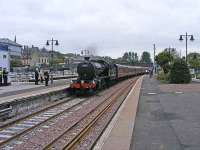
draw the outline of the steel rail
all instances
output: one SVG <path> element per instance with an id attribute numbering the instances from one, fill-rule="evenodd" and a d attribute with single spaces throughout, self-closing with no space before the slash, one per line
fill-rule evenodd
<path id="1" fill-rule="evenodd" d="M 123 91 L 126 91 L 128 87 L 132 86 L 132 84 L 137 80 L 135 79 L 124 88 L 124 86 L 119 88 L 112 93 L 109 97 L 105 98 L 105 100 L 96 106 L 89 112 L 83 117 L 80 119 L 68 129 L 65 131 L 60 135 L 56 138 L 50 143 L 43 148 L 44 150 L 48 150 L 53 148 L 51 147 L 60 139 L 65 135 L 77 125 L 83 120 L 89 116 L 100 107 L 104 105 L 107 102 L 112 101 L 105 107 L 104 107 L 102 111 L 93 119 L 88 124 L 81 132 L 80 130 L 80 134 L 76 135 L 72 140 L 65 145 L 63 149 L 69 149 L 75 145 L 79 140 L 86 132 L 98 119 L 99 118 L 103 115 L 106 110 L 114 103 L 118 96 L 119 96 L 125 92 Z"/>
<path id="2" fill-rule="evenodd" d="M 43 112 L 44 111 L 45 111 L 54 107 L 61 104 L 67 102 L 65 101 L 69 101 L 74 98 L 70 97 L 68 99 L 64 98 L 61 98 L 65 100 L 60 100 L 60 101 L 53 104 L 49 105 L 46 107 L 38 110 L 32 113 L 19 118 L 11 121 L 5 124 L 1 125 L 0 126 L 0 131 L 1 131 L 7 127 L 12 125 L 16 123 L 27 119 L 31 117 L 32 116 L 36 115 Z"/>
<path id="3" fill-rule="evenodd" d="M 97 137 L 91 145 L 91 149 L 93 149 L 96 144 L 98 140 L 101 136 L 111 121 L 116 114 L 123 103 L 125 99 L 126 99 L 132 88 L 132 86 L 128 87 L 127 91 L 125 91 L 124 96 L 121 101 L 120 103 L 114 111 L 113 114 L 112 113 L 109 119 L 107 123 L 106 121 L 106 124 L 102 131 L 101 131 L 99 135 L 97 135 Z M 133 84 L 137 84 L 135 83 L 137 82 L 133 83 Z"/>
<path id="4" fill-rule="evenodd" d="M 123 90 L 119 92 L 121 93 L 117 93 L 117 94 L 113 99 L 110 104 L 109 104 L 94 118 L 80 133 L 79 135 L 78 133 L 78 136 L 74 138 L 72 142 L 64 146 L 63 150 L 64 150 L 68 149 L 67 150 L 71 149 L 79 142 L 82 137 L 88 133 L 88 132 L 93 126 L 104 114 L 110 107 L 112 107 L 116 101 L 116 98 L 122 94 L 127 90 L 127 88 L 131 87 L 133 85 L 134 81 L 133 82 L 129 84 L 126 88 L 122 89 Z"/>
<path id="5" fill-rule="evenodd" d="M 46 123 L 47 122 L 52 119 L 53 119 L 66 112 L 69 111 L 75 107 L 88 100 L 89 100 L 89 98 L 84 100 L 80 102 L 79 102 L 76 104 L 56 114 L 48 118 L 43 121 L 42 121 L 35 125 L 26 129 L 22 130 L 21 132 L 17 133 L 11 137 L 0 142 L 0 147 L 1 147 L 7 143 L 19 137 L 24 134 L 25 134 L 41 125 L 42 124 Z M 5 129 L 13 125 L 18 123 L 19 122 L 23 121 L 27 119 L 29 119 L 33 117 L 38 115 L 39 114 L 49 110 L 50 109 L 54 108 L 58 106 L 69 102 L 69 101 L 76 100 L 73 98 L 71 98 L 66 101 L 64 101 L 55 105 L 44 109 L 45 110 L 41 110 L 37 112 L 35 112 L 35 113 L 28 116 L 24 119 L 23 120 L 19 120 L 13 124 L 9 125 L 10 126 L 3 128 Z"/>

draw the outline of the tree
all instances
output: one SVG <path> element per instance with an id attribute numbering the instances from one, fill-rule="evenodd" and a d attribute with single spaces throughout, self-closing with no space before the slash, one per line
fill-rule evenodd
<path id="1" fill-rule="evenodd" d="M 128 52 L 128 63 L 131 64 L 132 64 L 132 58 L 133 60 L 132 56 L 132 52 Z"/>
<path id="2" fill-rule="evenodd" d="M 198 64 L 200 60 L 200 54 L 195 52 L 193 53 L 189 53 L 187 57 L 188 59 L 189 64 L 192 68 L 196 68 L 200 67 L 200 65 L 198 65 Z"/>
<path id="3" fill-rule="evenodd" d="M 135 62 L 138 62 L 138 57 L 137 53 L 133 54 L 136 56 L 134 56 Z"/>
<path id="4" fill-rule="evenodd" d="M 131 58 L 132 65 L 135 61 L 135 53 L 133 52 L 132 51 L 131 56 L 132 60 Z"/>
<path id="5" fill-rule="evenodd" d="M 113 63 L 113 59 L 111 57 L 107 56 L 103 56 L 102 58 L 107 62 L 109 63 Z"/>
<path id="6" fill-rule="evenodd" d="M 188 66 L 185 61 L 186 60 L 180 59 L 176 59 L 171 68 L 170 75 L 170 82 L 173 83 L 189 83 L 191 81 L 191 77 L 190 72 Z"/>
<path id="7" fill-rule="evenodd" d="M 200 54 L 196 53 L 190 53 L 188 56 L 189 63 L 191 67 L 197 69 L 199 66 L 200 68 Z"/>
<path id="8" fill-rule="evenodd" d="M 188 60 L 190 67 L 194 68 L 195 72 L 195 76 L 197 72 L 197 70 L 200 66 L 200 54 L 198 53 L 191 53 L 189 54 L 188 55 Z"/>
<path id="9" fill-rule="evenodd" d="M 163 70 L 166 75 L 169 71 L 170 69 L 170 63 L 172 60 L 173 59 L 171 55 L 166 51 L 164 51 L 160 53 L 156 56 L 155 61 L 156 61 L 159 66 L 160 64 L 160 66 Z"/>
<path id="10" fill-rule="evenodd" d="M 128 61 L 128 52 L 125 52 L 122 58 L 124 61 Z"/>
<path id="11" fill-rule="evenodd" d="M 145 50 L 142 54 L 140 62 L 143 63 L 151 63 L 152 62 L 150 57 L 150 53 L 146 51 Z"/>
<path id="12" fill-rule="evenodd" d="M 58 58 L 57 58 L 53 60 L 53 65 L 60 64 L 64 63 L 64 59 Z"/>
<path id="13" fill-rule="evenodd" d="M 121 64 L 122 63 L 123 64 L 127 64 L 131 65 L 138 61 L 138 58 L 137 53 L 129 51 L 130 52 L 125 52 L 122 58 Z"/>
<path id="14" fill-rule="evenodd" d="M 170 54 L 173 59 L 172 61 L 181 57 L 179 55 L 175 48 L 165 48 L 164 50 L 165 52 Z"/>
<path id="15" fill-rule="evenodd" d="M 22 67 L 22 63 L 20 59 L 12 59 L 10 63 L 12 64 L 10 64 L 12 68 L 13 67 Z"/>

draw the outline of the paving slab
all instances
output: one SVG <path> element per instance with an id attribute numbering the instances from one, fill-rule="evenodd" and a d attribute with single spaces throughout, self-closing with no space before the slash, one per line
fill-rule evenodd
<path id="1" fill-rule="evenodd" d="M 11 84 L 13 85 L 8 86 L 0 87 L 0 98 L 9 96 L 14 95 L 21 94 L 34 91 L 39 91 L 43 89 L 48 89 L 54 87 L 60 86 L 63 85 L 67 85 L 69 84 L 71 79 L 60 79 L 62 80 L 57 80 L 51 85 L 49 81 L 49 86 L 45 86 L 44 83 L 39 83 L 39 85 L 36 85 L 32 82 L 15 82 Z"/>
<path id="2" fill-rule="evenodd" d="M 29 83 L 28 82 L 29 86 L 23 83 L 23 84 L 18 85 L 16 84 L 9 87 L 4 87 L 4 93 L 1 93 L 0 96 L 0 105 L 7 103 L 9 103 L 23 99 L 40 95 L 63 90 L 69 87 L 70 80 L 69 79 L 65 79 L 65 80 L 56 81 L 51 85 L 47 86 L 41 85 L 32 85 Z M 20 87 L 22 86 L 23 88 Z"/>
<path id="3" fill-rule="evenodd" d="M 199 90 L 200 88 L 200 84 L 183 84 L 179 85 L 173 84 L 161 84 L 153 78 L 149 79 L 147 75 L 144 79 L 138 107 L 138 111 L 136 117 L 136 121 L 131 144 L 130 150 L 200 150 L 200 100 L 200 94 Z"/>

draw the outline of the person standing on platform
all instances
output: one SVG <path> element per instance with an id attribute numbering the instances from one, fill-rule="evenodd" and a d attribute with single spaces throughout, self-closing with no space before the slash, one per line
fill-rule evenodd
<path id="1" fill-rule="evenodd" d="M 45 71 L 44 74 L 45 82 L 45 86 L 48 86 L 49 76 L 49 75 L 48 71 Z"/>
<path id="2" fill-rule="evenodd" d="M 149 68 L 149 77 L 151 78 L 153 75 L 153 71 L 154 69 L 153 68 Z"/>
<path id="3" fill-rule="evenodd" d="M 6 68 L 4 68 L 3 71 L 3 81 L 5 86 L 7 86 L 8 76 L 8 71 L 7 73 Z"/>
<path id="4" fill-rule="evenodd" d="M 44 80 L 43 75 L 43 71 L 41 69 L 39 74 L 40 76 L 40 81 L 42 84 Z"/>
<path id="5" fill-rule="evenodd" d="M 39 75 L 38 68 L 36 68 L 35 73 L 35 85 L 38 85 L 38 81 Z"/>
<path id="6" fill-rule="evenodd" d="M 0 87 L 2 85 L 2 81 L 3 73 L 1 66 L 0 68 Z"/>

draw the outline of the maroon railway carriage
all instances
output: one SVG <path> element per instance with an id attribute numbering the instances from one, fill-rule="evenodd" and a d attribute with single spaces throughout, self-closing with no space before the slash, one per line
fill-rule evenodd
<path id="1" fill-rule="evenodd" d="M 117 76 L 118 80 L 120 78 L 124 78 L 133 76 L 145 74 L 148 70 L 148 67 L 132 66 L 121 65 L 117 64 L 116 67 L 117 65 Z"/>

